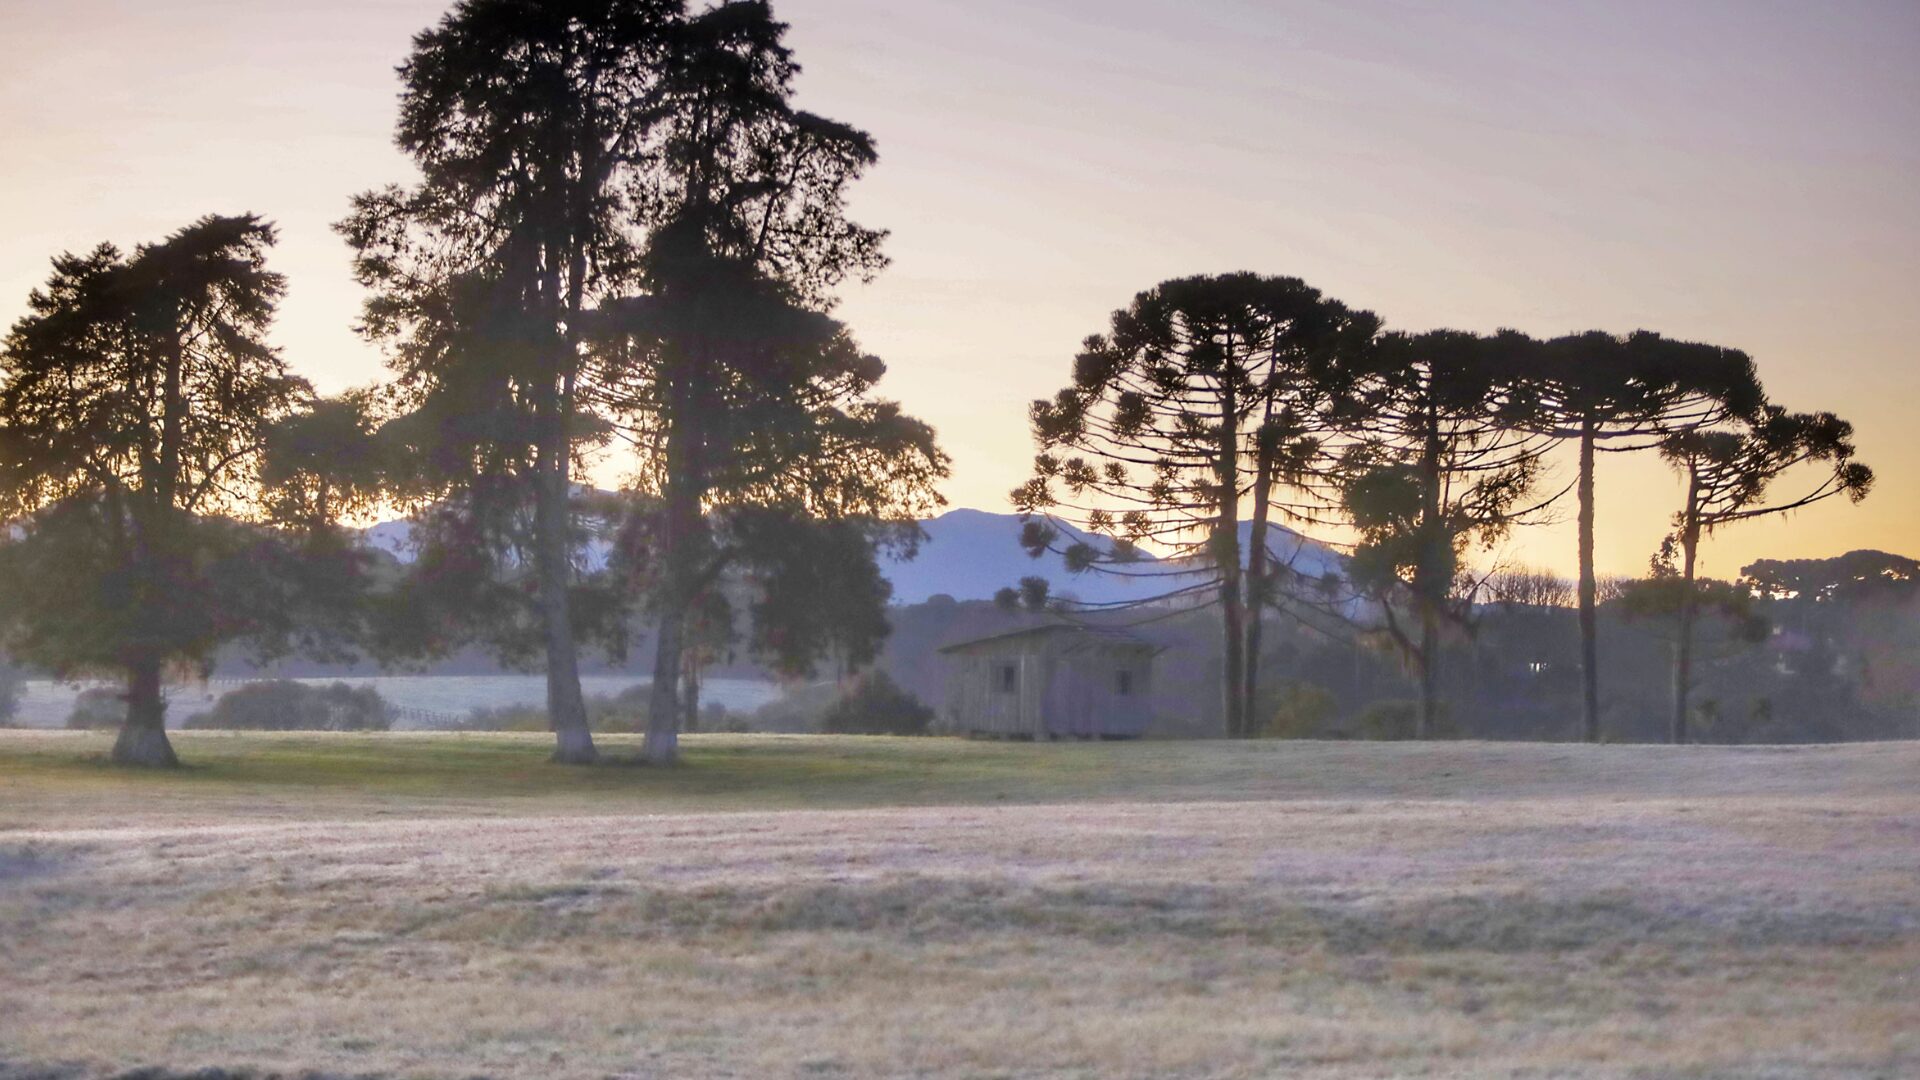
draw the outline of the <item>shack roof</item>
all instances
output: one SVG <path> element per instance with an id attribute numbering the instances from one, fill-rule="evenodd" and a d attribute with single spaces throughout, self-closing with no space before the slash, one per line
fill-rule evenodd
<path id="1" fill-rule="evenodd" d="M 1162 647 L 1123 628 L 1064 622 L 1054 622 L 1014 629 L 946 645 L 936 650 L 943 654 L 1024 637 L 1058 634 L 1070 634 L 1092 647 L 1160 652 Z"/>

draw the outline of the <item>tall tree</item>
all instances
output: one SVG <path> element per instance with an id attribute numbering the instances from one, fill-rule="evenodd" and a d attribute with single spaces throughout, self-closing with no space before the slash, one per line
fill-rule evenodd
<path id="1" fill-rule="evenodd" d="M 745 559 L 766 553 L 766 518 L 752 511 L 775 510 L 795 520 L 886 522 L 902 530 L 941 503 L 933 485 L 948 471 L 930 428 L 871 394 L 885 366 L 859 349 L 841 323 L 802 306 L 793 290 L 761 273 L 747 259 L 721 254 L 696 230 L 680 228 L 658 235 L 649 257 L 651 293 L 604 305 L 596 331 L 605 398 L 640 455 L 635 487 L 652 499 L 646 530 L 652 566 L 644 590 L 656 627 L 656 657 L 645 754 L 652 763 L 676 760 L 687 616 L 702 595 Z"/>
<path id="2" fill-rule="evenodd" d="M 795 108 L 793 83 L 800 69 L 784 42 L 787 25 L 776 20 L 766 0 L 730 0 L 675 24 L 655 115 L 658 146 L 647 171 L 637 176 L 634 197 L 652 227 L 673 229 L 678 235 L 681 259 L 699 251 L 743 265 L 784 288 L 803 306 L 830 311 L 835 288 L 849 278 L 868 280 L 887 264 L 881 247 L 887 233 L 855 223 L 847 217 L 846 192 L 878 159 L 871 136 L 857 128 Z"/>
<path id="3" fill-rule="evenodd" d="M 1459 591 L 1465 552 L 1474 543 L 1491 546 L 1553 501 L 1533 497 L 1550 439 L 1528 429 L 1523 420 L 1530 397 L 1525 353 L 1514 350 L 1512 341 L 1455 331 L 1436 331 L 1415 335 L 1392 334 L 1380 340 L 1368 388 L 1364 392 L 1367 437 L 1345 448 L 1337 477 L 1341 509 L 1360 538 L 1349 567 L 1354 582 L 1377 598 L 1386 633 L 1416 670 L 1420 688 L 1416 736 L 1430 738 L 1437 730 L 1442 632 L 1447 622 L 1460 623 L 1471 609 L 1472 591 Z M 1405 627 L 1395 607 L 1405 599 L 1417 624 Z"/>
<path id="4" fill-rule="evenodd" d="M 846 215 L 845 191 L 877 158 L 866 133 L 793 107 L 796 64 L 784 41 L 785 29 L 762 0 L 741 0 L 709 9 L 677 26 L 660 92 L 658 155 L 635 192 L 654 229 L 644 267 L 645 302 L 624 312 L 634 364 L 603 369 L 616 407 L 641 415 L 643 471 L 661 503 L 656 555 L 663 563 L 654 599 L 656 661 L 645 756 L 660 763 L 676 758 L 684 616 L 717 559 L 703 514 L 720 498 L 763 500 L 767 464 L 809 462 L 835 441 L 847 455 L 845 478 L 869 469 L 895 477 L 902 461 L 945 475 L 930 432 L 886 405 L 861 400 L 881 369 L 871 358 L 854 363 L 843 333 L 805 326 L 809 311 L 830 311 L 833 289 L 850 275 L 866 279 L 883 267 L 882 232 L 853 223 Z M 768 425 L 749 429 L 738 422 L 764 406 Z M 822 421 L 847 405 L 835 425 Z"/>
<path id="5" fill-rule="evenodd" d="M 1502 334 L 1512 348 L 1526 349 L 1533 357 L 1534 375 L 1529 384 L 1539 395 L 1528 415 L 1537 429 L 1577 443 L 1577 598 L 1581 645 L 1583 732 L 1588 742 L 1600 739 L 1597 591 L 1594 557 L 1596 452 L 1626 452 L 1653 449 L 1678 433 L 1719 425 L 1759 407 L 1763 396 L 1750 358 L 1736 350 L 1673 340 L 1643 330 L 1624 337 L 1592 330 L 1537 345 L 1516 335 Z"/>
<path id="6" fill-rule="evenodd" d="M 587 763 L 596 758 L 581 692 L 574 630 L 572 476 L 600 427 L 580 399 L 583 319 L 594 300 L 632 281 L 643 216 L 635 190 L 652 154 L 662 76 L 683 10 L 678 0 L 579 0 L 547 4 L 513 0 L 462 0 L 432 29 L 421 33 L 400 72 L 403 84 L 397 142 L 420 170 L 420 184 L 362 193 L 339 228 L 356 251 L 356 276 L 375 293 L 366 305 L 364 332 L 394 344 L 395 391 L 403 405 L 428 418 L 414 430 L 427 439 L 419 459 L 444 465 L 431 487 L 439 508 L 423 526 L 463 524 L 461 542 L 505 543 L 509 536 L 524 536 L 545 660 L 556 762 Z"/>
<path id="7" fill-rule="evenodd" d="M 1671 738 L 1675 744 L 1687 742 L 1692 671 L 1693 627 L 1697 604 L 1695 583 L 1698 550 L 1702 537 L 1735 522 L 1792 511 L 1842 494 L 1855 504 L 1866 497 L 1874 480 L 1871 468 L 1855 460 L 1851 425 L 1831 413 L 1788 413 L 1779 406 L 1767 405 L 1734 429 L 1686 431 L 1671 438 L 1662 446 L 1661 455 L 1681 476 L 1685 485 L 1682 508 L 1674 517 L 1675 532 L 1667 540 L 1668 550 L 1677 549 L 1680 587 L 1679 624 L 1674 663 Z M 1774 481 L 1803 465 L 1815 468 L 1814 480 L 1797 496 L 1781 502 L 1769 497 Z"/>
<path id="8" fill-rule="evenodd" d="M 1249 737 L 1258 670 L 1259 616 L 1270 587 L 1268 540 L 1276 487 L 1329 461 L 1329 422 L 1352 361 L 1378 329 L 1372 314 L 1351 311 L 1300 280 L 1244 274 L 1171 280 L 1137 296 L 1130 307 L 1114 314 L 1109 334 L 1089 338 L 1075 362 L 1072 385 L 1030 407 L 1039 448 L 1034 477 L 1012 494 L 1015 507 L 1031 518 L 1022 540 L 1033 555 L 1056 550 L 1073 570 L 1161 578 L 1169 586 L 1155 601 L 1208 594 L 1220 607 L 1225 654 L 1221 700 L 1228 737 Z M 1074 542 L 1061 548 L 1053 519 L 1065 520 L 1104 539 L 1103 546 Z M 1162 547 L 1185 560 L 1176 571 L 1138 558 L 1144 545 Z M 1242 551 L 1243 508 L 1251 531 Z"/>
<path id="9" fill-rule="evenodd" d="M 54 274 L 10 332 L 0 364 L 0 521 L 11 522 L 15 537 L 0 552 L 0 590 L 11 598 L 0 625 L 9 652 L 57 672 L 116 670 L 126 678 L 126 719 L 111 756 L 119 764 L 157 766 L 178 764 L 164 727 L 163 681 L 170 667 L 204 664 L 222 642 L 289 634 L 292 612 L 277 572 L 289 565 L 268 534 L 230 519 L 237 515 L 262 516 L 257 473 L 268 430 L 311 392 L 264 340 L 285 282 L 265 265 L 275 229 L 255 216 L 208 217 L 128 256 L 109 245 L 54 260 Z"/>
<path id="10" fill-rule="evenodd" d="M 358 250 L 361 279 L 379 293 L 368 305 L 368 330 L 396 341 L 402 394 L 436 420 L 423 426 L 453 466 L 443 490 L 466 504 L 465 539 L 511 540 L 517 504 L 534 507 L 524 531 L 535 576 L 558 761 L 589 761 L 595 757 L 578 686 L 575 626 L 582 623 L 569 548 L 583 530 L 570 516 L 571 476 L 580 456 L 609 430 L 584 370 L 583 333 L 594 304 L 642 285 L 641 256 L 656 229 L 692 230 L 715 252 L 740 260 L 815 302 L 845 275 L 877 269 L 881 234 L 846 221 L 842 189 L 874 159 L 867 136 L 791 108 L 794 65 L 767 4 L 753 0 L 721 4 L 689 17 L 679 0 L 587 0 L 551 5 L 512 0 L 463 0 L 436 30 L 421 35 L 406 67 L 399 141 L 421 167 L 420 186 L 364 194 L 343 229 Z M 698 506 L 677 489 L 666 493 L 671 530 L 695 531 Z M 678 714 L 670 678 L 656 682 L 655 712 Z M 674 627 L 663 623 L 660 653 L 673 652 Z M 477 527 L 479 510 L 494 511 L 498 525 Z M 672 543 L 660 557 L 681 562 Z M 453 525 L 443 506 L 432 518 Z"/>

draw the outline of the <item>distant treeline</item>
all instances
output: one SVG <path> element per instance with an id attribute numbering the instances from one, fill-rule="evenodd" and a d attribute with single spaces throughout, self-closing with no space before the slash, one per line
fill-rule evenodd
<path id="1" fill-rule="evenodd" d="M 1725 589 L 1751 598 L 1747 605 L 1716 609 L 1701 620 L 1692 739 L 1707 743 L 1792 743 L 1920 737 L 1920 562 L 1864 550 L 1830 560 L 1758 561 Z M 1579 620 L 1571 582 L 1545 571 L 1507 573 L 1498 583 L 1517 595 L 1480 604 L 1447 635 L 1438 737 L 1534 740 L 1582 739 Z M 1335 637 L 1310 619 L 1274 621 L 1260 660 L 1264 689 L 1253 710 L 1255 736 L 1321 738 L 1411 738 L 1416 734 L 1418 680 L 1397 651 L 1375 637 Z M 1598 608 L 1599 641 L 1608 666 L 1600 737 L 1608 742 L 1667 740 L 1676 625 L 1673 613 L 1637 606 L 1617 581 Z M 1224 665 L 1216 611 L 1195 608 L 1139 626 L 1136 631 L 1167 647 L 1156 662 L 1154 686 L 1158 736 L 1212 735 L 1221 729 L 1218 679 Z M 991 603 L 940 599 L 892 611 L 894 630 L 880 664 L 908 688 L 929 701 L 940 701 L 947 669 L 935 649 L 952 640 L 983 636 L 1041 616 Z M 1074 617 L 1106 622 L 1139 621 L 1143 611 Z"/>

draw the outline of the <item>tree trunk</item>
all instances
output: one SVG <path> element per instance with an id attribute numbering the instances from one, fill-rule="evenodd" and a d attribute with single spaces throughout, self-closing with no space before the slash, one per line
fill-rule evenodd
<path id="1" fill-rule="evenodd" d="M 177 505 L 185 405 L 181 394 L 184 360 L 183 346 L 177 330 L 166 345 L 162 386 L 162 426 L 157 473 L 145 476 L 149 513 L 134 523 L 135 603 L 149 617 L 163 594 L 174 586 L 173 575 L 179 540 Z M 162 695 L 162 663 L 158 656 L 143 656 L 128 664 L 125 697 L 126 715 L 109 757 L 115 765 L 172 769 L 180 765 L 164 728 L 166 704 Z"/>
<path id="2" fill-rule="evenodd" d="M 558 415 L 546 418 L 553 429 L 546 434 L 540 478 L 536 493 L 536 569 L 546 649 L 547 707 L 556 742 L 551 761 L 563 764 L 590 764 L 597 760 L 580 683 L 577 652 L 571 625 L 569 594 L 571 566 L 568 550 L 570 518 L 570 482 L 565 427 Z"/>
<path id="3" fill-rule="evenodd" d="M 677 763 L 680 713 L 678 687 L 683 651 L 683 620 L 678 612 L 662 613 L 656 633 L 656 652 L 648 715 L 643 746 L 643 757 L 649 764 L 668 765 Z"/>
<path id="4" fill-rule="evenodd" d="M 643 755 L 650 764 L 673 765 L 678 759 L 678 736 L 681 719 L 679 685 L 683 670 L 687 618 L 693 590 L 694 543 L 700 524 L 700 504 L 686 479 L 689 451 L 684 438 L 669 444 L 669 474 L 664 495 L 662 542 L 658 556 L 663 566 L 663 581 L 660 589 L 655 661 Z"/>
<path id="5" fill-rule="evenodd" d="M 1683 561 L 1683 583 L 1675 657 L 1673 685 L 1673 713 L 1671 725 L 1671 741 L 1678 746 L 1689 741 L 1689 724 L 1693 631 L 1696 607 L 1694 589 L 1698 534 L 1689 528 L 1682 533 Z"/>
<path id="6" fill-rule="evenodd" d="M 1224 665 L 1222 695 L 1226 733 L 1229 738 L 1244 738 L 1248 734 L 1244 699 L 1245 681 L 1245 630 L 1238 534 L 1238 489 L 1239 419 L 1232 386 L 1229 382 L 1223 389 L 1216 474 L 1219 486 L 1218 515 L 1213 539 L 1214 555 L 1220 577 L 1219 596 L 1223 610 Z"/>
<path id="7" fill-rule="evenodd" d="M 1578 505 L 1578 619 L 1580 636 L 1583 706 L 1583 736 L 1586 742 L 1597 743 L 1601 737 L 1601 722 L 1599 706 L 1597 638 L 1597 586 L 1594 563 L 1595 491 L 1595 434 L 1592 420 L 1583 421 L 1579 453 L 1577 496 Z"/>
<path id="8" fill-rule="evenodd" d="M 1442 531 L 1441 441 L 1437 414 L 1429 407 L 1422 457 L 1422 496 L 1421 531 L 1424 547 L 1414 575 L 1414 591 L 1421 621 L 1419 650 L 1420 702 L 1416 725 L 1416 738 L 1426 740 L 1435 733 L 1438 708 L 1438 671 L 1440 664 L 1438 621 L 1441 605 L 1445 604 L 1453 586 L 1453 564 L 1452 539 Z"/>
<path id="9" fill-rule="evenodd" d="M 1433 738 L 1439 705 L 1438 682 L 1439 653 L 1437 616 L 1431 605 L 1423 602 L 1420 613 L 1421 624 L 1420 653 L 1418 660 L 1420 687 L 1419 709 L 1416 719 L 1415 738 L 1422 740 Z"/>
<path id="10" fill-rule="evenodd" d="M 682 651 L 685 658 L 683 673 L 683 684 L 681 693 L 683 720 L 681 730 L 685 733 L 697 733 L 699 729 L 699 715 L 701 696 L 701 665 L 694 657 L 694 651 Z"/>
<path id="11" fill-rule="evenodd" d="M 1268 599 L 1267 542 L 1269 526 L 1270 500 L 1269 486 L 1272 481 L 1271 450 L 1263 445 L 1256 472 L 1253 509 L 1248 549 L 1245 587 L 1248 608 L 1245 646 L 1246 656 L 1244 674 L 1243 715 L 1248 737 L 1256 734 L 1261 723 L 1258 712 L 1258 685 L 1263 633 L 1263 608 Z"/>
<path id="12" fill-rule="evenodd" d="M 128 666 L 125 696 L 126 717 L 111 753 L 111 761 L 116 765 L 161 768 L 175 768 L 179 763 L 164 728 L 165 703 L 161 690 L 161 664 L 156 660 L 143 659 Z"/>
<path id="13" fill-rule="evenodd" d="M 1244 738 L 1247 734 L 1246 714 L 1244 698 L 1245 664 L 1245 625 L 1238 572 L 1224 573 L 1219 593 L 1222 602 L 1225 670 L 1223 674 L 1223 697 L 1226 733 L 1229 738 Z"/>

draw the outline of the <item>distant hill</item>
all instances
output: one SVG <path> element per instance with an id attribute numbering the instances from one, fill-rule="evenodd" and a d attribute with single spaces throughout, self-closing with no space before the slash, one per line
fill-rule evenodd
<path id="1" fill-rule="evenodd" d="M 1047 579 L 1055 596 L 1071 598 L 1090 605 L 1144 600 L 1177 587 L 1180 579 L 1163 577 L 1137 578 L 1095 571 L 1070 573 L 1057 555 L 1030 558 L 1019 542 L 1021 519 L 1015 514 L 996 514 L 973 509 L 956 509 L 921 524 L 928 538 L 912 561 L 882 557 L 879 567 L 894 587 L 894 602 L 913 605 L 943 594 L 962 600 L 982 600 L 1030 575 Z M 1269 549 L 1275 559 L 1290 563 L 1297 572 L 1314 577 L 1341 572 L 1342 557 L 1330 549 L 1277 525 L 1269 536 Z M 375 524 L 362 534 L 365 542 L 406 562 L 412 560 L 410 525 L 403 520 Z M 1148 572 L 1178 569 L 1180 564 L 1142 555 L 1141 569 Z M 586 554 L 590 568 L 605 566 L 605 545 L 595 543 Z M 1064 526 L 1068 538 L 1104 546 L 1098 539 Z M 1240 527 L 1243 547 L 1250 537 L 1250 525 Z"/>
<path id="2" fill-rule="evenodd" d="M 1180 579 L 1161 576 L 1135 577 L 1092 571 L 1077 574 L 1068 570 L 1059 556 L 1050 554 L 1034 559 L 1018 544 L 1022 525 L 1019 515 L 990 513 L 972 509 L 958 509 L 921 524 L 928 537 L 914 561 L 883 559 L 880 567 L 894 586 L 896 603 L 915 604 L 942 593 L 960 600 L 983 599 L 1029 575 L 1047 579 L 1055 596 L 1069 597 L 1087 604 L 1102 604 L 1144 600 L 1178 587 Z M 1341 572 L 1343 557 L 1329 548 L 1277 525 L 1270 532 L 1268 547 L 1275 559 L 1291 564 L 1297 572 L 1314 577 Z M 1139 569 L 1152 575 L 1178 569 L 1184 564 L 1143 555 Z M 1064 525 L 1065 541 L 1082 540 L 1103 548 L 1104 542 Z M 1243 549 L 1250 541 L 1251 527 L 1243 522 L 1240 532 Z"/>
<path id="3" fill-rule="evenodd" d="M 915 604 L 942 593 L 960 600 L 990 599 L 1000 588 L 1016 585 L 1023 576 L 1039 576 L 1048 580 L 1055 595 L 1069 595 L 1088 603 L 1105 603 L 1149 597 L 1166 588 L 1155 580 L 1145 581 L 1094 572 L 1071 574 L 1056 555 L 1032 559 L 1018 542 L 1022 524 L 1018 515 L 990 513 L 972 509 L 956 509 L 921 524 L 928 538 L 912 561 L 883 558 L 879 566 L 893 586 L 896 603 Z M 1071 538 L 1098 544 L 1096 538 L 1068 529 Z"/>
<path id="4" fill-rule="evenodd" d="M 388 553 L 401 563 L 411 563 L 416 555 L 412 540 L 412 527 L 409 521 L 402 519 L 378 523 L 360 532 L 362 542 L 371 548 Z M 605 541 L 596 539 L 589 542 L 585 555 L 587 567 L 592 571 L 606 568 L 611 545 Z"/>

